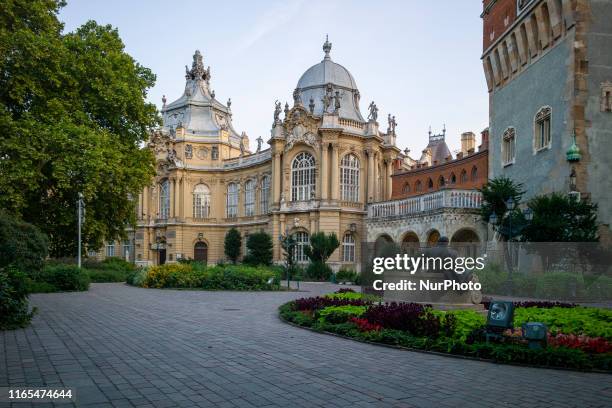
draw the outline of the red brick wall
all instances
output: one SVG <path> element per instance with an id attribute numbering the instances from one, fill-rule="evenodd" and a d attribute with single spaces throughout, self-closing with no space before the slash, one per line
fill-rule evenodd
<path id="1" fill-rule="evenodd" d="M 505 33 L 508 27 L 512 25 L 516 18 L 516 4 L 517 0 L 483 0 L 483 51 L 487 49 L 488 47 Z M 487 6 L 491 3 L 494 3 L 488 11 Z M 495 35 L 491 38 L 492 31 Z"/>
<path id="2" fill-rule="evenodd" d="M 473 189 L 480 188 L 487 182 L 488 176 L 488 149 L 483 151 L 471 154 L 466 157 L 448 162 L 444 164 L 416 169 L 392 175 L 392 199 L 398 199 L 426 193 L 439 190 L 441 188 L 439 184 L 440 175 L 445 177 L 445 187 L 450 188 Z M 477 177 L 474 181 L 472 178 L 472 170 L 475 166 L 477 170 Z M 461 174 L 464 169 L 467 175 L 467 181 L 461 181 Z M 416 191 L 416 185 L 419 180 L 421 181 L 422 191 Z M 454 173 L 456 180 L 455 184 L 451 184 L 451 176 Z M 428 188 L 428 182 L 430 178 L 433 182 L 433 188 Z M 409 192 L 404 191 L 407 182 L 410 187 Z"/>

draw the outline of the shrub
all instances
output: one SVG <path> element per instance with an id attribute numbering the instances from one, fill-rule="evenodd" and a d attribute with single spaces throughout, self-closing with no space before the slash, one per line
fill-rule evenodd
<path id="1" fill-rule="evenodd" d="M 241 236 L 238 230 L 232 227 L 225 235 L 224 248 L 224 253 L 235 265 L 237 260 L 240 255 L 240 250 L 242 242 Z"/>
<path id="2" fill-rule="evenodd" d="M 87 273 L 89 277 L 91 282 L 97 283 L 106 282 L 125 282 L 127 277 L 127 272 L 123 270 L 109 269 L 84 269 Z"/>
<path id="3" fill-rule="evenodd" d="M 582 295 L 584 288 L 584 283 L 581 276 L 576 274 L 561 272 L 554 272 L 541 275 L 537 280 L 535 288 L 535 296 L 539 298 L 552 299 L 565 299 L 578 297 Z"/>
<path id="4" fill-rule="evenodd" d="M 340 269 L 336 274 L 336 281 L 339 282 L 352 282 L 356 284 L 358 284 L 358 275 L 355 271 L 347 269 Z"/>
<path id="5" fill-rule="evenodd" d="M 507 273 L 503 271 L 502 267 L 497 264 L 489 264 L 483 269 L 479 271 L 475 272 L 482 286 L 482 293 L 491 294 L 498 294 L 503 292 L 504 285 L 507 280 Z"/>
<path id="6" fill-rule="evenodd" d="M 10 265 L 14 266 L 17 270 L 27 272 L 28 276 L 35 278 L 41 271 L 48 253 L 48 241 L 46 236 L 38 228 L 31 224 L 19 220 L 0 211 L 0 268 L 8 267 Z"/>
<path id="7" fill-rule="evenodd" d="M 317 311 L 326 307 L 333 306 L 343 306 L 347 305 L 360 306 L 366 306 L 372 304 L 372 302 L 368 300 L 358 299 L 339 299 L 327 297 L 312 297 L 308 298 L 301 298 L 291 302 L 291 307 L 297 311 Z"/>
<path id="8" fill-rule="evenodd" d="M 320 310 L 318 314 L 321 319 L 326 322 L 335 324 L 344 323 L 348 321 L 352 317 L 358 317 L 362 315 L 366 310 L 366 306 L 344 305 L 342 306 L 329 306 L 324 308 Z"/>
<path id="9" fill-rule="evenodd" d="M 331 255 L 340 245 L 337 237 L 335 233 L 326 234 L 323 232 L 318 232 L 311 235 L 310 240 L 310 245 L 304 247 L 304 252 L 311 262 L 307 268 L 307 275 L 310 279 L 319 280 L 329 280 L 333 272 L 326 262 Z"/>
<path id="10" fill-rule="evenodd" d="M 26 278 L 25 274 L 12 267 L 0 268 L 0 329 L 5 330 L 26 327 L 30 322 L 34 312 L 29 310 L 29 305 L 27 295 Z"/>
<path id="11" fill-rule="evenodd" d="M 257 233 L 250 234 L 247 241 L 248 254 L 244 257 L 244 262 L 252 266 L 263 265 L 267 266 L 271 264 L 273 259 L 273 252 L 272 254 L 273 246 L 271 236 L 265 232 L 255 232 Z"/>
<path id="12" fill-rule="evenodd" d="M 425 305 L 414 303 L 397 303 L 393 302 L 385 305 L 376 305 L 371 307 L 364 313 L 363 318 L 367 319 L 370 323 L 377 324 L 386 329 L 394 329 L 408 332 L 414 335 L 436 337 L 440 334 L 441 324 L 440 318 L 432 313 L 431 309 L 431 305 Z"/>
<path id="13" fill-rule="evenodd" d="M 360 318 L 356 317 L 352 317 L 348 319 L 350 320 L 349 321 L 355 324 L 359 330 L 363 332 L 376 331 L 380 331 L 382 328 L 382 326 L 375 324 L 370 323 L 367 319 Z"/>
<path id="14" fill-rule="evenodd" d="M 612 352 L 612 344 L 603 338 L 599 337 L 594 338 L 582 335 L 566 334 L 561 334 L 561 333 L 554 336 L 548 336 L 548 345 L 555 347 L 566 347 L 574 349 L 579 349 L 589 353 L 607 353 Z"/>
<path id="15" fill-rule="evenodd" d="M 585 297 L 590 300 L 610 300 L 612 293 L 612 278 L 607 276 L 599 275 L 601 276 L 590 276 L 584 278 L 585 284 Z"/>
<path id="16" fill-rule="evenodd" d="M 555 301 L 516 301 L 512 303 L 516 309 L 520 307 L 525 308 L 531 307 L 544 308 L 551 308 L 555 307 L 566 308 L 571 308 L 578 307 L 578 305 L 574 303 L 561 302 Z M 491 298 L 487 297 L 483 297 L 481 304 L 488 310 L 491 302 Z"/>
<path id="17" fill-rule="evenodd" d="M 606 309 L 586 307 L 577 307 L 573 308 L 555 307 L 547 309 L 530 307 L 515 309 L 514 326 L 519 327 L 526 322 L 540 322 L 545 323 L 552 335 L 559 333 L 568 334 L 585 335 L 591 337 L 602 337 L 608 340 L 612 340 L 612 310 Z"/>
<path id="18" fill-rule="evenodd" d="M 83 291 L 88 290 L 90 282 L 89 276 L 84 269 L 80 269 L 74 265 L 46 265 L 40 277 L 40 282 L 44 282 L 51 285 L 56 288 L 57 291 Z"/>
<path id="19" fill-rule="evenodd" d="M 306 269 L 306 275 L 309 279 L 317 281 L 325 281 L 329 280 L 333 273 L 332 269 L 325 263 L 320 261 L 316 261 L 309 264 Z"/>

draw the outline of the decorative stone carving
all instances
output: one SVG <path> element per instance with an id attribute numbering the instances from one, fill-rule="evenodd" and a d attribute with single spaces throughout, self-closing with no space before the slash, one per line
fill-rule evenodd
<path id="1" fill-rule="evenodd" d="M 193 148 L 191 144 L 187 144 L 185 147 L 185 158 L 187 159 L 191 159 L 193 156 Z"/>
<path id="2" fill-rule="evenodd" d="M 196 152 L 196 156 L 201 159 L 206 159 L 208 156 L 208 149 L 206 148 L 199 148 Z"/>
<path id="3" fill-rule="evenodd" d="M 316 150 L 318 149 L 319 143 L 316 136 L 312 133 L 306 131 L 304 125 L 299 124 L 294 127 L 292 132 L 288 135 L 285 147 L 285 151 L 290 150 L 294 144 L 299 143 L 303 143 L 312 147 Z"/>

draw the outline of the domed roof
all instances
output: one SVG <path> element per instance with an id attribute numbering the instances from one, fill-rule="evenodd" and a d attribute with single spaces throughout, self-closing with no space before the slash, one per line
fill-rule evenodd
<path id="1" fill-rule="evenodd" d="M 306 70 L 299 80 L 297 86 L 303 105 L 308 106 L 311 101 L 314 103 L 314 115 L 323 115 L 323 105 L 322 100 L 325 94 L 326 87 L 331 84 L 335 90 L 340 91 L 341 103 L 339 113 L 340 117 L 351 119 L 359 121 L 364 121 L 359 109 L 359 92 L 355 80 L 349 71 L 343 66 L 331 60 L 330 53 L 332 44 L 326 39 L 323 48 L 325 55 L 322 61 Z"/>

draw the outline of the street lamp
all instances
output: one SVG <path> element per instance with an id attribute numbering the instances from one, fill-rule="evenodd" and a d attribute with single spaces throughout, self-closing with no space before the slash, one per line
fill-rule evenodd
<path id="1" fill-rule="evenodd" d="M 528 221 L 532 221 L 533 217 L 533 211 L 529 206 L 523 213 L 526 220 Z"/>
<path id="2" fill-rule="evenodd" d="M 492 225 L 496 225 L 498 220 L 497 216 L 495 212 L 494 212 L 490 215 L 489 220 L 489 221 Z"/>
<path id="3" fill-rule="evenodd" d="M 78 193 L 77 208 L 77 212 L 78 234 L 78 251 L 77 258 L 78 268 L 81 268 L 82 263 L 81 254 L 82 250 L 81 237 L 81 231 L 84 215 L 84 205 L 83 201 L 84 195 L 80 192 Z"/>

